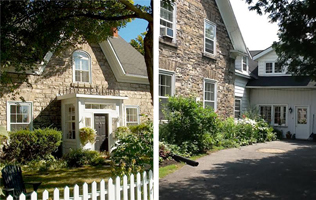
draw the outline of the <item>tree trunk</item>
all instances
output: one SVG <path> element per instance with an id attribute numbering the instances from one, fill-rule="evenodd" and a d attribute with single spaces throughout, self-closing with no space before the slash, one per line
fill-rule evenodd
<path id="1" fill-rule="evenodd" d="M 150 84 L 150 90 L 152 101 L 152 105 L 153 103 L 153 22 L 149 22 L 148 25 L 147 30 L 148 28 L 147 33 L 144 39 L 144 49 L 145 63 L 146 63 L 148 79 Z"/>

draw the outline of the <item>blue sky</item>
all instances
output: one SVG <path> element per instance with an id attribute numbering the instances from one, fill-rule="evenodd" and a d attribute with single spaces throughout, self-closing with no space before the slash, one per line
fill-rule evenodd
<path id="1" fill-rule="evenodd" d="M 126 27 L 119 30 L 119 35 L 123 38 L 128 42 L 130 42 L 131 39 L 134 39 L 143 32 L 145 32 L 148 24 L 148 22 L 142 19 L 136 19 L 129 23 L 128 23 Z M 134 4 L 137 4 L 149 6 L 150 4 L 150 0 L 134 0 Z"/>

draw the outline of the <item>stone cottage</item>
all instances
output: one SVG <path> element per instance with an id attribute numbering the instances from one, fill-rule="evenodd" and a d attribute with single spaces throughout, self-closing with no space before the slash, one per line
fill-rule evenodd
<path id="1" fill-rule="evenodd" d="M 26 76 L 12 71 L 8 73 L 17 87 L 13 92 L 0 85 L 0 126 L 5 127 L 8 132 L 23 128 L 33 128 L 54 127 L 63 131 L 63 153 L 67 153 L 71 149 L 80 148 L 79 129 L 83 127 L 90 127 L 97 130 L 96 144 L 87 144 L 85 148 L 102 151 L 110 151 L 116 138 L 112 133 L 117 127 L 137 124 L 148 118 L 152 118 L 152 102 L 144 57 L 114 31 L 114 35 L 104 42 L 97 44 L 85 44 L 66 50 L 59 56 L 48 53 L 45 58 L 48 64 L 40 66 L 35 72 L 28 71 Z M 148 116 L 140 117 L 141 113 Z"/>
<path id="2" fill-rule="evenodd" d="M 249 54 L 243 39 L 235 17 L 229 0 L 176 0 L 172 7 L 161 3 L 160 14 L 159 64 L 159 79 L 160 119 L 165 119 L 161 111 L 163 106 L 167 101 L 169 96 L 177 95 L 190 96 L 194 96 L 197 101 L 202 101 L 204 106 L 211 106 L 220 116 L 225 117 L 233 116 L 235 109 L 235 68 L 242 66 L 247 61 Z"/>

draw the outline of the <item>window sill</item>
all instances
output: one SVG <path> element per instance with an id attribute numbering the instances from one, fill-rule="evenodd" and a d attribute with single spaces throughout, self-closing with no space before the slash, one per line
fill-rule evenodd
<path id="1" fill-rule="evenodd" d="M 213 54 L 208 53 L 204 52 L 203 51 L 202 56 L 213 60 L 217 60 L 216 56 Z"/>
<path id="2" fill-rule="evenodd" d="M 71 87 L 82 88 L 89 88 L 94 86 L 90 83 L 75 82 L 74 82 L 70 84 Z"/>
<path id="3" fill-rule="evenodd" d="M 159 39 L 159 43 L 169 46 L 169 47 L 178 48 L 178 46 L 175 42 L 174 44 L 170 38 L 168 41 L 168 38 L 165 38 L 165 39 L 161 37 Z"/>
<path id="4" fill-rule="evenodd" d="M 273 127 L 280 128 L 288 128 L 288 126 L 286 125 L 272 125 Z"/>

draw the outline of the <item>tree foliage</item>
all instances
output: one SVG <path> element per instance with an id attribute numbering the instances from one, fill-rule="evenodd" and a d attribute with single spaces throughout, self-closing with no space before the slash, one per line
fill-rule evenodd
<path id="1" fill-rule="evenodd" d="M 133 47 L 143 55 L 144 55 L 144 37 L 146 34 L 146 32 L 142 33 L 140 34 L 142 35 L 138 35 L 137 38 L 131 40 L 130 43 Z"/>
<path id="2" fill-rule="evenodd" d="M 45 1 L 19 0 L 21 1 L 1 1 L 1 60 L 0 62 L 2 75 L 0 79 L 0 83 L 9 82 L 5 73 L 7 67 L 14 67 L 16 71 L 34 70 L 36 65 L 42 62 L 45 55 L 48 51 L 54 52 L 56 54 L 69 47 L 78 44 L 87 42 L 92 43 L 103 41 L 111 34 L 110 29 L 113 27 L 124 27 L 131 19 L 140 18 L 148 21 L 147 33 L 144 39 L 145 62 L 146 62 L 148 78 L 151 85 L 151 92 L 152 94 L 153 72 L 153 21 L 152 2 L 150 7 L 133 4 L 132 0 L 97 0 L 93 1 L 83 0 L 63 1 L 65 0 Z"/>
<path id="3" fill-rule="evenodd" d="M 289 72 L 301 76 L 309 76 L 316 80 L 316 39 L 316 0 L 245 0 L 250 5 L 249 10 L 255 10 L 260 15 L 264 13 L 268 14 L 271 22 L 276 22 L 279 26 L 279 30 L 278 34 L 279 40 L 278 42 L 274 42 L 273 47 L 279 57 L 279 63 L 283 65 L 283 67 L 288 68 Z"/>

